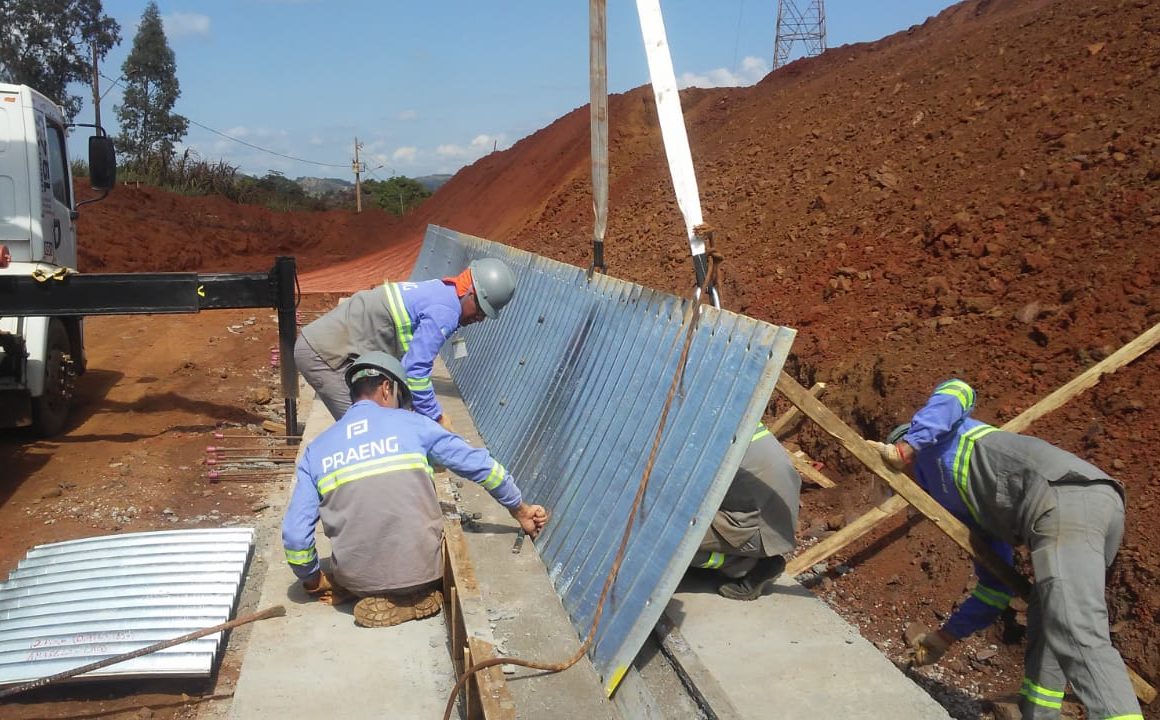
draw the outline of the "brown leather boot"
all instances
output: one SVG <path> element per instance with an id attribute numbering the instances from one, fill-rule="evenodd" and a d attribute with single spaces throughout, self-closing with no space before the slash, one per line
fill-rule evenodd
<path id="1" fill-rule="evenodd" d="M 393 626 L 411 620 L 426 618 L 435 615 L 439 612 L 443 599 L 440 590 L 434 589 L 405 594 L 382 594 L 364 597 L 357 602 L 354 608 L 355 624 L 361 627 L 376 628 Z"/>

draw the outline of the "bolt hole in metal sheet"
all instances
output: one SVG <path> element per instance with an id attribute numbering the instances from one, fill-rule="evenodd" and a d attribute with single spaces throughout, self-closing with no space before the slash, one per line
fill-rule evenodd
<path id="1" fill-rule="evenodd" d="M 410 279 L 416 281 L 452 276 L 477 257 L 497 257 L 517 274 L 517 294 L 498 319 L 459 329 L 468 353 L 461 358 L 446 344 L 442 356 L 488 448 L 513 474 L 530 501 L 546 505 L 554 512 L 553 521 L 535 543 L 578 634 L 586 634 L 636 491 L 680 352 L 690 301 L 582 269 L 448 229 L 430 225 Z M 607 603 L 590 657 L 611 694 L 673 593 L 727 489 L 766 406 L 796 331 L 703 305 L 702 314 L 691 345 L 682 388 L 670 414 L 649 486 L 618 577 Z"/>

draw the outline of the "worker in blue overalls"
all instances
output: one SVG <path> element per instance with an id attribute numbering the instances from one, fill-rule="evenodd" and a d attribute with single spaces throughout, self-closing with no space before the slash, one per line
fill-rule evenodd
<path id="1" fill-rule="evenodd" d="M 1001 430 L 969 417 L 976 404 L 975 391 L 964 381 L 951 380 L 941 384 L 908 424 L 894 429 L 883 443 L 872 443 L 888 466 L 908 473 L 943 506 L 974 531 L 987 538 L 992 549 L 1008 564 L 1013 560 L 1012 544 L 1028 544 L 1036 580 L 1028 611 L 1028 641 L 1020 703 L 1024 720 L 1059 719 L 1067 681 L 1085 706 L 1091 719 L 1144 720 L 1121 656 L 1111 644 L 1105 596 L 1105 575 L 1117 552 L 1123 536 L 1125 508 L 1122 486 L 1102 470 L 1040 439 Z M 915 640 L 914 661 L 919 665 L 937 662 L 954 642 L 990 625 L 1007 606 L 1013 591 L 976 563 L 978 581 L 973 592 L 937 631 L 924 634 Z"/>

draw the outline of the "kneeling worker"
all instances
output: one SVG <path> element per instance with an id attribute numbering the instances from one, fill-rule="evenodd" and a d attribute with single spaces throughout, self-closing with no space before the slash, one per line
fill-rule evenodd
<path id="1" fill-rule="evenodd" d="M 784 554 L 793 551 L 800 501 L 801 479 L 784 449 L 768 429 L 759 424 L 727 493 L 691 563 L 691 567 L 717 570 L 727 578 L 717 590 L 724 597 L 736 600 L 754 600 L 771 591 L 777 578 L 784 570 L 786 563 Z"/>
<path id="2" fill-rule="evenodd" d="M 289 565 L 308 592 L 335 604 L 352 594 L 360 598 L 354 608 L 355 624 L 365 627 L 386 627 L 436 614 L 443 602 L 439 586 L 442 575 L 442 515 L 432 482 L 434 461 L 481 485 L 507 509 L 529 536 L 536 537 L 549 518 L 543 506 L 525 504 L 514 481 L 486 449 L 473 447 L 431 419 L 405 409 L 411 400 L 402 363 L 386 352 L 374 351 L 357 358 L 345 373 L 353 404 L 342 418 L 311 442 L 297 465 L 297 481 L 283 523 L 283 543 Z M 320 519 L 332 547 L 332 577 L 322 572 L 314 543 L 315 526 Z"/>

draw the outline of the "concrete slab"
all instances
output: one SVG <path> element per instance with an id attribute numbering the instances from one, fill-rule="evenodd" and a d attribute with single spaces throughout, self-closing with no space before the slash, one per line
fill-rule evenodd
<path id="1" fill-rule="evenodd" d="M 280 540 L 280 523 L 293 486 L 288 481 L 272 489 L 256 551 L 267 570 L 261 581 L 260 608 L 282 603 L 287 609 L 287 617 L 258 623 L 249 636 L 228 717 L 238 720 L 265 720 L 269 718 L 440 718 L 454 680 L 442 615 L 385 629 L 365 629 L 354 626 L 351 603 L 335 608 L 313 601 L 305 594 L 286 565 Z M 321 402 L 314 401 L 303 433 L 307 443 L 333 422 Z M 329 556 L 329 543 L 319 531 L 318 548 L 321 557 Z"/>
<path id="2" fill-rule="evenodd" d="M 933 698 L 911 681 L 854 628 L 795 580 L 783 577 L 772 594 L 750 603 L 731 601 L 716 595 L 714 579 L 699 573 L 690 573 L 682 582 L 665 612 L 744 718 L 807 717 L 879 720 L 883 718 L 919 718 L 933 720 L 951 717 Z"/>

